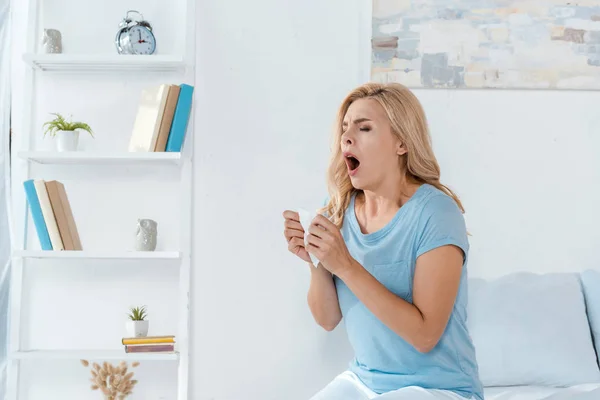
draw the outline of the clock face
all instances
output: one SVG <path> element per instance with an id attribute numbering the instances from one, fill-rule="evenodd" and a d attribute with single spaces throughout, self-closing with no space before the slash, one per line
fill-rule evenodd
<path id="1" fill-rule="evenodd" d="M 156 44 L 155 39 L 151 32 L 144 27 L 138 26 L 132 26 L 129 31 L 128 34 L 133 54 L 152 54 L 155 50 Z"/>

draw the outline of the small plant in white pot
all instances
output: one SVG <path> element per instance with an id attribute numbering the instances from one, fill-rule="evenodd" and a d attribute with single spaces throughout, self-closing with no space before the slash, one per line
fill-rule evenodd
<path id="1" fill-rule="evenodd" d="M 59 113 L 52 113 L 55 117 L 55 118 L 44 123 L 42 127 L 44 128 L 44 136 L 49 135 L 57 138 L 57 151 L 76 151 L 78 147 L 79 137 L 80 131 L 87 131 L 93 138 L 94 136 L 93 132 L 88 123 L 68 121 Z"/>
<path id="2" fill-rule="evenodd" d="M 145 318 L 147 317 L 146 306 L 140 307 L 131 307 L 128 315 L 129 319 L 127 322 L 127 330 L 129 337 L 144 337 L 148 335 L 149 321 Z"/>

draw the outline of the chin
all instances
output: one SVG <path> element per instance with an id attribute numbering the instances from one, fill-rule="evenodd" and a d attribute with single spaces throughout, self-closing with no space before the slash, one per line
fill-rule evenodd
<path id="1" fill-rule="evenodd" d="M 369 186 L 362 179 L 354 177 L 350 177 L 350 180 L 353 187 L 358 190 L 364 190 Z"/>

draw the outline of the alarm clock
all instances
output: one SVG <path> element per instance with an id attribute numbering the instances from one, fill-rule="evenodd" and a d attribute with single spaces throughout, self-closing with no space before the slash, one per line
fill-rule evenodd
<path id="1" fill-rule="evenodd" d="M 121 22 L 115 38 L 115 44 L 119 54 L 149 55 L 154 53 L 156 49 L 156 40 L 151 26 L 144 18 L 142 14 L 134 10 L 129 10 Z M 140 15 L 141 19 L 134 20 L 129 17 L 129 13 L 136 13 Z"/>

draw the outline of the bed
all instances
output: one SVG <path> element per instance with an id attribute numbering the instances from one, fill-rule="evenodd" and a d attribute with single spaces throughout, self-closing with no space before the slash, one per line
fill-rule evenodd
<path id="1" fill-rule="evenodd" d="M 484 388 L 485 400 L 600 400 L 600 369 L 599 365 L 600 343 L 600 269 L 584 271 L 580 273 L 557 273 L 537 274 L 524 272 L 514 273 L 490 280 L 471 278 L 468 285 L 469 306 L 468 311 L 468 325 L 476 350 L 480 378 Z"/>
<path id="2" fill-rule="evenodd" d="M 557 388 L 538 386 L 495 387 L 485 389 L 485 400 L 600 400 L 600 384 L 583 384 L 565 388 Z"/>

